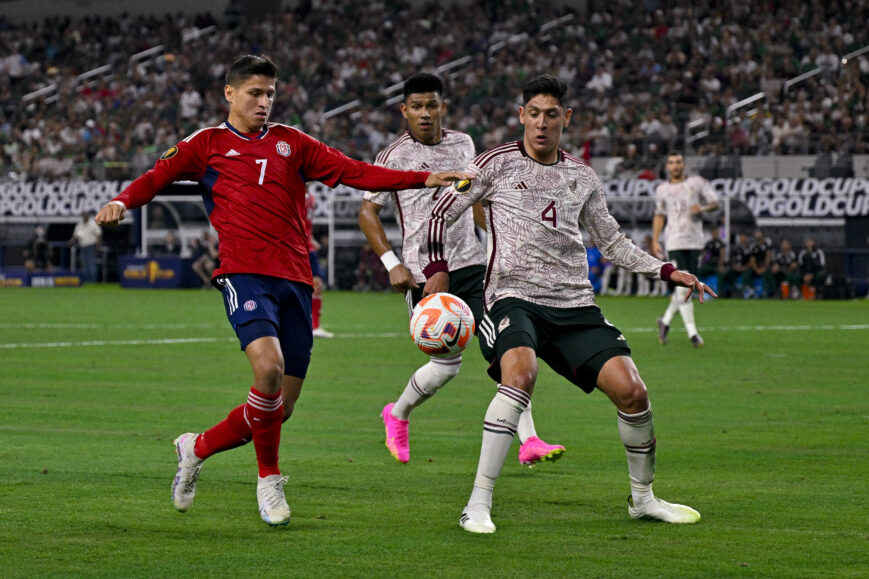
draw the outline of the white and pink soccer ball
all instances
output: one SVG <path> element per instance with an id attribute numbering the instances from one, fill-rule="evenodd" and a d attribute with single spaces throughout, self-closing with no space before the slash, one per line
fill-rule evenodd
<path id="1" fill-rule="evenodd" d="M 441 357 L 451 357 L 463 351 L 471 341 L 475 331 L 475 322 L 472 311 L 464 301 L 450 293 L 436 293 L 421 300 L 414 308 L 410 323 L 410 334 L 413 341 L 421 351 L 430 356 Z"/>

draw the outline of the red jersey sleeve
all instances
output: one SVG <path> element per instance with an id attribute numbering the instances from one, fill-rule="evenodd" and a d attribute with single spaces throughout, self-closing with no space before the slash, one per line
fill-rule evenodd
<path id="1" fill-rule="evenodd" d="M 182 180 L 191 180 L 198 181 L 204 174 L 206 166 L 206 152 L 207 139 L 204 135 L 199 137 L 195 134 L 167 150 L 156 163 L 154 167 L 136 179 L 117 196 L 111 201 L 121 201 L 127 209 L 139 208 L 149 202 L 163 189 L 172 182 Z"/>
<path id="2" fill-rule="evenodd" d="M 303 133 L 299 133 L 303 155 L 303 171 L 305 180 L 317 180 L 331 187 L 339 183 L 358 189 L 374 191 L 388 191 L 423 188 L 430 172 L 399 171 L 373 165 L 355 160 Z"/>

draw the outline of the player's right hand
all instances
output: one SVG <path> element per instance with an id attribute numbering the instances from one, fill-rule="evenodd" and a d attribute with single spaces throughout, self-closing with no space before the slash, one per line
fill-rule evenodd
<path id="1" fill-rule="evenodd" d="M 126 208 L 121 202 L 113 201 L 103 206 L 94 218 L 97 224 L 105 226 L 115 226 L 125 219 Z"/>
<path id="2" fill-rule="evenodd" d="M 389 273 L 389 281 L 395 291 L 401 292 L 405 292 L 410 289 L 418 288 L 418 285 L 408 268 L 401 263 L 390 270 Z"/>
<path id="3" fill-rule="evenodd" d="M 652 245 L 652 254 L 658 259 L 663 261 L 665 259 L 665 255 L 662 246 L 658 242 L 653 240 Z"/>

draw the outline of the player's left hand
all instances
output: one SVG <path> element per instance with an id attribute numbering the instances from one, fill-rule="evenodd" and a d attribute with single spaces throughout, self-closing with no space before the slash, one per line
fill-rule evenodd
<path id="1" fill-rule="evenodd" d="M 713 297 L 718 297 L 716 293 L 707 285 L 702 282 L 694 275 L 680 270 L 674 270 L 670 277 L 670 281 L 679 286 L 686 287 L 690 290 L 687 295 L 685 301 L 690 301 L 695 290 L 698 292 L 699 303 L 703 303 L 705 294 L 709 294 Z"/>
<path id="2" fill-rule="evenodd" d="M 426 188 L 445 187 L 450 185 L 454 182 L 462 180 L 472 180 L 473 176 L 469 174 L 461 172 L 436 172 L 429 175 L 425 182 Z"/>
<path id="3" fill-rule="evenodd" d="M 437 293 L 445 292 L 449 292 L 449 275 L 445 272 L 441 271 L 434 274 L 427 280 L 423 290 L 423 297 Z"/>

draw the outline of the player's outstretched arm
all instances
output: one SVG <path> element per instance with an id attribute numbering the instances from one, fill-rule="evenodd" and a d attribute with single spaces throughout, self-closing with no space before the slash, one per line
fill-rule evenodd
<path id="1" fill-rule="evenodd" d="M 448 186 L 457 181 L 473 179 L 473 176 L 469 174 L 461 172 L 438 172 L 429 174 L 425 182 L 426 188 L 443 187 Z"/>
<path id="2" fill-rule="evenodd" d="M 704 300 L 704 294 L 708 294 L 717 298 L 717 294 L 707 285 L 702 282 L 694 275 L 680 270 L 675 270 L 670 275 L 669 280 L 675 284 L 690 289 L 685 300 L 686 302 L 690 300 L 694 291 L 698 291 L 698 298 L 701 304 Z"/>
<path id="3" fill-rule="evenodd" d="M 126 209 L 124 204 L 118 201 L 110 201 L 101 208 L 95 217 L 96 223 L 102 226 L 115 226 L 125 219 Z"/>

